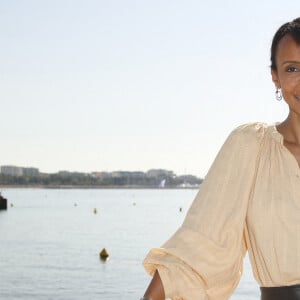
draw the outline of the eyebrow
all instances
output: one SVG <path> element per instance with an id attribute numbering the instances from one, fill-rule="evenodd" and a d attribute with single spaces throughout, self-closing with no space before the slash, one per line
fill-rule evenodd
<path id="1" fill-rule="evenodd" d="M 289 63 L 294 64 L 300 64 L 300 61 L 285 61 L 280 65 L 289 64 L 287 63 L 291 64 Z"/>

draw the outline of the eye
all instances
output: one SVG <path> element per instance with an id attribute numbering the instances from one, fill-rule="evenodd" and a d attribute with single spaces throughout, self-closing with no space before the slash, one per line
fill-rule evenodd
<path id="1" fill-rule="evenodd" d="M 297 72 L 300 70 L 298 68 L 293 66 L 290 66 L 286 68 L 286 71 L 289 72 Z"/>

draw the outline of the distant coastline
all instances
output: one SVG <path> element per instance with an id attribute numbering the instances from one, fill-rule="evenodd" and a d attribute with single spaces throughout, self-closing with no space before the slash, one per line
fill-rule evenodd
<path id="1" fill-rule="evenodd" d="M 127 189 L 148 190 L 171 190 L 194 189 L 198 189 L 200 185 L 198 186 L 180 187 L 176 186 L 172 187 L 171 186 L 162 188 L 158 187 L 138 186 L 79 186 L 81 185 L 75 186 L 57 185 L 53 186 L 37 185 L 1 185 L 0 183 L 0 191 L 4 189 L 63 189 L 95 189 L 101 189 L 105 190 L 105 189 L 109 190 L 114 189 Z"/>
<path id="2" fill-rule="evenodd" d="M 32 188 L 65 189 L 185 189 L 189 188 L 197 190 L 204 179 L 189 174 L 183 175 L 176 175 L 173 171 L 162 169 L 151 169 L 146 172 L 136 171 L 93 172 L 89 173 L 64 171 L 60 171 L 56 173 L 41 173 L 38 168 L 13 166 L 0 166 L 0 188 Z"/>

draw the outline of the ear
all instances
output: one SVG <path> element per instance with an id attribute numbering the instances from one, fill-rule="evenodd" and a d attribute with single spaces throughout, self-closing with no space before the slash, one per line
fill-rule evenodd
<path id="1" fill-rule="evenodd" d="M 276 70 L 272 69 L 271 68 L 271 72 L 272 80 L 274 83 L 276 87 L 277 88 L 281 88 L 280 81 L 279 82 L 278 72 Z"/>

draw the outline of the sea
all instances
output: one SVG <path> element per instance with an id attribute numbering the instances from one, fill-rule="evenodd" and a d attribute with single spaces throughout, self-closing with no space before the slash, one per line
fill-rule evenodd
<path id="1" fill-rule="evenodd" d="M 0 300 L 21 300 L 122 300 L 139 299 L 143 294 L 150 280 L 142 265 L 142 261 L 151 248 L 160 246 L 181 224 L 197 192 L 196 189 L 28 189 L 2 189 L 2 195 L 8 199 L 8 209 L 0 211 Z M 259 300 L 259 287 L 253 278 L 248 257 L 246 257 L 243 276 L 239 285 L 230 299 L 237 300 Z M 106 262 L 100 258 L 99 254 L 104 247 L 110 255 Z"/>

